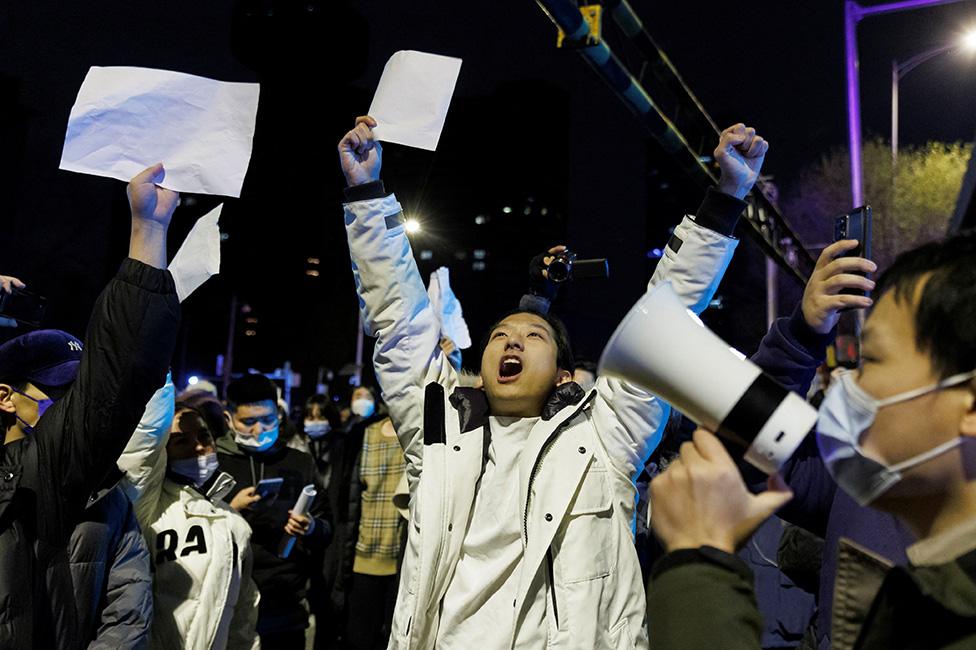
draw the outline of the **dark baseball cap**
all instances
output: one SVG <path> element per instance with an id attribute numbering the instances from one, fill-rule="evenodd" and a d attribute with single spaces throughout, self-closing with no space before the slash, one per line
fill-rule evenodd
<path id="1" fill-rule="evenodd" d="M 19 381 L 25 380 L 42 388 L 54 388 L 65 387 L 73 382 L 77 374 L 84 346 L 80 340 L 64 331 L 49 329 L 29 332 L 8 341 L 0 346 L 0 382 Z"/>

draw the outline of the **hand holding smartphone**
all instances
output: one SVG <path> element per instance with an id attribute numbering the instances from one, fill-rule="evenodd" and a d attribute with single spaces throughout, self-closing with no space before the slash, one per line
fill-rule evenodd
<path id="1" fill-rule="evenodd" d="M 839 256 L 840 257 L 860 257 L 871 260 L 871 230 L 872 214 L 870 206 L 862 206 L 849 213 L 836 217 L 834 225 L 834 242 L 849 239 L 858 240 L 857 247 Z M 855 289 L 845 289 L 840 292 L 844 294 L 867 296 L 869 292 Z M 869 277 L 867 273 L 857 273 L 865 277 Z"/>
<path id="2" fill-rule="evenodd" d="M 283 484 L 283 477 L 264 479 L 259 481 L 256 487 L 256 494 L 262 498 L 259 503 L 263 506 L 268 506 L 272 504 L 276 498 Z"/>

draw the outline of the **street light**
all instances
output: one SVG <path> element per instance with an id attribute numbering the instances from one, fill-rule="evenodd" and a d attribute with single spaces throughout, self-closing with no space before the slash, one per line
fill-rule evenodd
<path id="1" fill-rule="evenodd" d="M 859 77 L 859 70 L 857 40 L 857 25 L 863 19 L 871 16 L 954 3 L 962 0 L 901 0 L 863 7 L 854 0 L 845 0 L 844 7 L 845 51 L 845 60 L 847 91 L 848 129 L 852 198 L 852 205 L 857 206 L 863 205 L 863 179 Z"/>
<path id="2" fill-rule="evenodd" d="M 918 54 L 901 63 L 896 60 L 892 60 L 891 122 L 891 145 L 892 165 L 897 165 L 898 147 L 898 138 L 899 82 L 906 75 L 924 63 L 942 54 L 960 49 L 976 53 L 976 30 L 971 30 L 958 42 L 934 48 Z"/>
<path id="3" fill-rule="evenodd" d="M 976 52 L 976 29 L 972 29 L 966 33 L 962 40 L 963 48 L 970 52 Z"/>

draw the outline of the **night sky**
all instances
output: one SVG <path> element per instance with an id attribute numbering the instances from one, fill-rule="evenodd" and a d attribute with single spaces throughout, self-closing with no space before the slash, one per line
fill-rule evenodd
<path id="1" fill-rule="evenodd" d="M 595 359 L 613 326 L 641 292 L 654 264 L 645 254 L 667 242 L 668 229 L 701 197 L 648 138 L 638 123 L 575 53 L 555 49 L 555 29 L 535 3 L 528 0 L 305 2 L 171 0 L 160 3 L 31 0 L 9 3 L 0 11 L 0 175 L 0 273 L 18 275 L 50 300 L 46 325 L 81 333 L 93 301 L 124 255 L 129 225 L 123 183 L 57 170 L 68 111 L 90 65 L 128 65 L 165 68 L 231 81 L 256 81 L 262 84 L 254 152 L 241 200 L 227 199 L 220 227 L 226 234 L 223 272 L 187 302 L 174 369 L 178 378 L 213 372 L 214 358 L 226 346 L 230 296 L 252 310 L 239 316 L 234 368 L 269 371 L 290 359 L 303 374 L 306 390 L 318 367 L 338 369 L 352 360 L 356 306 L 339 204 L 342 186 L 334 146 L 356 115 L 365 112 L 385 60 L 398 49 L 424 50 L 465 59 L 454 102 L 437 154 L 387 146 L 384 177 L 410 214 L 424 221 L 424 232 L 413 242 L 423 274 L 447 264 L 476 341 L 495 316 L 515 305 L 525 286 L 525 268 L 531 255 L 559 241 L 571 244 L 585 257 L 610 257 L 612 278 L 571 286 L 558 301 L 581 355 Z M 846 141 L 841 1 L 661 2 L 633 1 L 646 26 L 720 125 L 745 120 L 772 142 L 766 169 L 783 188 L 802 166 Z M 868 19 L 860 27 L 864 135 L 889 133 L 890 62 L 945 43 L 976 23 L 976 1 Z M 976 127 L 976 57 L 952 54 L 926 64 L 902 82 L 901 142 L 972 140 Z M 745 240 L 722 289 L 724 305 L 708 321 L 747 353 L 765 330 L 763 257 Z M 193 221 L 220 201 L 215 197 L 186 197 L 172 230 L 171 255 Z M 640 61 L 611 23 L 606 36 L 627 64 Z M 800 288 L 784 281 L 781 311 L 788 311 Z M 465 364 L 477 367 L 476 353 Z"/>

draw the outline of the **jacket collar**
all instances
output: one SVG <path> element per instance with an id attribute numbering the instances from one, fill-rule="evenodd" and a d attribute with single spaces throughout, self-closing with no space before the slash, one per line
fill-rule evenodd
<path id="1" fill-rule="evenodd" d="M 464 387 L 457 387 L 450 397 L 451 404 L 458 412 L 462 434 L 483 427 L 487 422 L 491 414 L 486 394 L 483 389 Z M 544 406 L 541 416 L 543 421 L 548 421 L 566 407 L 580 403 L 586 395 L 585 391 L 575 382 L 567 382 L 555 388 Z"/>
<path id="2" fill-rule="evenodd" d="M 226 432 L 216 440 L 216 445 L 218 453 L 223 453 L 227 455 L 238 456 L 244 456 L 244 453 L 234 439 L 232 432 Z"/>
<path id="3" fill-rule="evenodd" d="M 919 541 L 909 547 L 906 552 L 911 564 L 919 566 L 945 564 L 976 550 L 976 520 L 969 520 L 937 535 Z"/>

